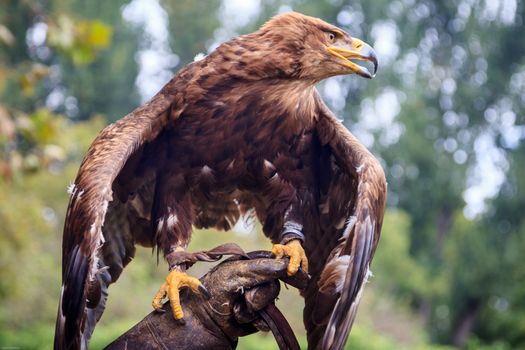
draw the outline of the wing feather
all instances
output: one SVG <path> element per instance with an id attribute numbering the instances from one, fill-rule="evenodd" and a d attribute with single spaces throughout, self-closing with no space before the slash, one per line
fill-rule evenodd
<path id="1" fill-rule="evenodd" d="M 123 168 L 129 168 L 129 163 L 136 163 L 136 154 L 141 152 L 156 140 L 168 124 L 168 118 L 178 117 L 181 113 L 173 108 L 178 100 L 173 79 L 156 95 L 150 101 L 103 130 L 91 145 L 81 165 L 74 184 L 70 188 L 71 195 L 64 227 L 63 241 L 62 286 L 55 333 L 55 349 L 85 349 L 94 327 L 102 313 L 105 305 L 108 285 L 116 280 L 124 267 L 134 255 L 135 231 L 142 225 L 135 225 L 131 234 L 130 223 L 137 224 L 141 219 L 143 228 L 150 226 L 141 216 L 140 210 L 133 210 L 133 201 L 119 198 L 119 185 L 116 177 L 122 172 L 128 174 Z M 146 174 L 133 184 L 138 192 L 137 196 L 146 198 L 153 195 L 147 191 L 151 186 L 151 174 Z"/>
<path id="2" fill-rule="evenodd" d="M 305 291 L 306 304 L 305 311 L 305 321 L 308 333 L 309 349 L 343 349 L 355 318 L 362 293 L 369 274 L 369 267 L 379 239 L 386 199 L 386 179 L 381 166 L 374 156 L 353 136 L 316 95 L 316 99 L 319 110 L 318 133 L 321 144 L 325 149 L 323 153 L 324 162 L 329 164 L 325 176 L 325 195 L 321 194 L 320 217 L 320 228 L 314 241 L 321 242 L 325 249 L 319 249 L 320 244 L 316 244 L 312 250 L 310 258 L 311 264 L 317 265 L 312 272 L 319 274 L 312 279 L 317 283 Z"/>

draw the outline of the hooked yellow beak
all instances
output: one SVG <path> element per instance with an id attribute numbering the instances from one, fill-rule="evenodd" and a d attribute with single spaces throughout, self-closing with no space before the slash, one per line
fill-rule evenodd
<path id="1" fill-rule="evenodd" d="M 352 38 L 351 44 L 343 47 L 335 46 L 328 47 L 327 49 L 329 53 L 342 60 L 341 64 L 349 68 L 355 73 L 363 77 L 371 79 L 375 76 L 377 70 L 378 64 L 376 53 L 372 47 L 361 40 L 360 39 Z M 374 65 L 374 71 L 372 75 L 368 69 L 357 64 L 349 60 L 366 60 L 372 62 Z"/>

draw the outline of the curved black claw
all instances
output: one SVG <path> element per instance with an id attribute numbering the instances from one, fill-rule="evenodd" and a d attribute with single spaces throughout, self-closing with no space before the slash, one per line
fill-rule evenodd
<path id="1" fill-rule="evenodd" d="M 198 288 L 200 293 L 203 295 L 206 300 L 209 300 L 211 297 L 211 295 L 204 285 L 201 283 Z"/>

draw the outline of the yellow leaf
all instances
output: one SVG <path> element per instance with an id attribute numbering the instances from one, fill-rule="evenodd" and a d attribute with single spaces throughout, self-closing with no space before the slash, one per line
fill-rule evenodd
<path id="1" fill-rule="evenodd" d="M 88 40 L 89 44 L 94 48 L 104 48 L 109 46 L 111 42 L 112 31 L 111 27 L 106 25 L 100 21 L 92 21 Z"/>

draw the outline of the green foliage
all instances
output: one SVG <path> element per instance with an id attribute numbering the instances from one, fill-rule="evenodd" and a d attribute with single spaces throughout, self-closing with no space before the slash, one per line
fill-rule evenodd
<path id="1" fill-rule="evenodd" d="M 170 18 L 169 25 L 169 29 L 172 36 L 170 43 L 174 51 L 180 58 L 181 66 L 186 64 L 192 62 L 196 54 L 201 53 L 206 53 L 207 47 L 213 37 L 214 32 L 220 25 L 217 14 L 221 1 L 217 0 L 203 1 L 182 0 L 175 2 L 162 0 L 162 3 Z"/>
<path id="2" fill-rule="evenodd" d="M 406 213 L 398 210 L 391 210 L 386 213 L 384 221 L 384 228 L 381 240 L 372 265 L 372 271 L 378 270 L 385 275 L 378 276 L 377 281 L 384 293 L 393 293 L 405 298 L 410 297 L 414 294 L 421 296 L 427 294 L 429 290 L 433 290 L 432 285 L 432 279 L 426 276 L 426 272 L 409 253 L 410 245 L 410 239 L 409 235 L 411 227 L 410 218 Z M 410 275 L 410 279 L 405 277 Z"/>
<path id="3" fill-rule="evenodd" d="M 21 173 L 10 181 L 0 181 L 0 220 L 2 224 L 2 233 L 0 237 L 0 308 L 2 315 L 1 320 L 12 326 L 28 325 L 35 321 L 40 322 L 44 320 L 52 322 L 56 308 L 56 298 L 60 284 L 59 276 L 60 256 L 59 232 L 61 228 L 67 204 L 66 187 L 74 178 L 78 162 L 95 132 L 99 129 L 101 124 L 97 119 L 87 124 L 80 124 L 61 129 L 68 132 L 55 134 L 49 141 L 61 150 L 64 144 L 74 144 L 78 146 L 69 148 L 59 164 L 55 164 L 51 171 L 41 171 L 34 173 Z M 16 305 L 15 309 L 8 305 Z"/>
<path id="4" fill-rule="evenodd" d="M 62 15 L 57 19 L 56 23 L 50 23 L 48 41 L 51 47 L 58 49 L 62 51 L 71 58 L 74 64 L 88 64 L 95 60 L 97 51 L 108 47 L 111 42 L 112 28 L 100 21 L 96 20 L 92 21 L 84 20 L 73 20 L 72 18 Z"/>
<path id="5" fill-rule="evenodd" d="M 139 47 L 140 36 L 137 29 L 124 21 L 121 14 L 122 6 L 130 1 L 124 0 L 102 1 L 103 0 L 87 1 L 80 0 L 62 1 L 57 0 L 49 2 L 49 12 L 57 15 L 53 18 L 66 18 L 66 22 L 73 21 L 74 25 L 69 35 L 75 39 L 70 50 L 56 57 L 56 63 L 60 65 L 62 76 L 62 83 L 66 88 L 67 94 L 76 99 L 76 105 L 68 110 L 67 105 L 63 107 L 65 113 L 77 119 L 87 119 L 98 114 L 104 115 L 108 120 L 113 121 L 128 113 L 140 103 L 139 97 L 134 85 L 137 74 L 137 64 L 135 60 L 135 55 Z M 51 35 L 53 26 L 49 25 Z"/>

